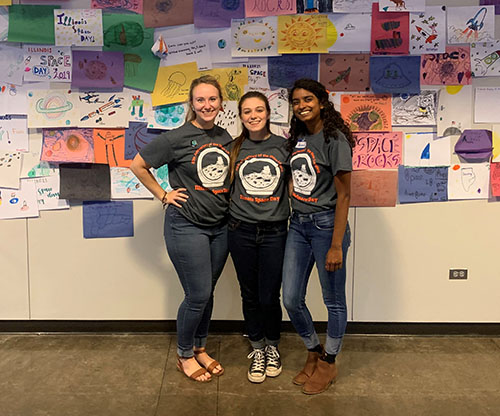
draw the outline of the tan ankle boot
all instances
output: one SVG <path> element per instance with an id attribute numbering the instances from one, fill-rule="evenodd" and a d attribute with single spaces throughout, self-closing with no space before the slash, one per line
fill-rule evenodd
<path id="1" fill-rule="evenodd" d="M 327 390 L 337 376 L 338 372 L 335 363 L 329 363 L 320 359 L 317 362 L 316 368 L 313 374 L 305 383 L 302 390 L 303 393 L 311 395 L 321 393 Z"/>
<path id="2" fill-rule="evenodd" d="M 316 352 L 312 352 L 308 351 L 308 355 L 303 369 L 293 378 L 292 382 L 297 385 L 303 386 L 306 381 L 311 377 L 314 372 L 315 368 L 319 358 L 322 354 Z"/>

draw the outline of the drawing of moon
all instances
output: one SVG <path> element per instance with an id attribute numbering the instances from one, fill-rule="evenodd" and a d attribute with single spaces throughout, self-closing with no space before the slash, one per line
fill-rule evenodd
<path id="1" fill-rule="evenodd" d="M 39 99 L 36 103 L 36 111 L 41 114 L 43 114 L 48 118 L 54 120 L 63 117 L 65 113 L 73 108 L 73 104 L 69 101 L 67 101 L 65 97 L 60 95 L 51 95 L 44 98 Z"/>

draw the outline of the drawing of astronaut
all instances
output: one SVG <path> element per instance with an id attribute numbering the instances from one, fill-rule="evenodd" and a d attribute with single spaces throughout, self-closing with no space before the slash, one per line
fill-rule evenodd
<path id="1" fill-rule="evenodd" d="M 229 157 L 223 150 L 216 147 L 208 147 L 199 154 L 197 162 L 197 172 L 203 186 L 207 188 L 215 188 L 223 186 L 226 177 L 228 172 L 229 161 Z"/>
<path id="2" fill-rule="evenodd" d="M 239 174 L 243 187 L 249 195 L 268 196 L 273 194 L 279 182 L 281 174 L 278 163 L 272 159 L 263 157 L 265 158 L 254 158 L 244 161 L 239 169 Z"/>
<path id="3" fill-rule="evenodd" d="M 294 188 L 295 191 L 301 194 L 310 195 L 316 184 L 317 178 L 315 170 L 312 163 L 311 157 L 306 153 L 299 153 L 292 157 L 290 163 L 292 171 L 292 176 Z"/>

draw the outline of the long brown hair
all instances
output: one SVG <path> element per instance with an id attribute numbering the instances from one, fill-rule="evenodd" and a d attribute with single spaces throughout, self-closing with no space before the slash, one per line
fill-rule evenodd
<path id="1" fill-rule="evenodd" d="M 233 182 L 235 174 L 236 159 L 237 159 L 239 153 L 244 140 L 248 139 L 250 135 L 248 130 L 242 122 L 242 133 L 234 140 L 232 148 L 230 154 L 230 163 L 229 167 L 230 171 L 230 181 Z M 257 91 L 249 91 L 242 96 L 238 103 L 238 111 L 240 118 L 242 113 L 242 106 L 245 100 L 252 98 L 258 98 L 263 102 L 268 113 L 269 116 L 271 112 L 270 104 L 266 96 L 262 93 Z M 267 118 L 266 125 L 267 133 L 271 133 L 270 126 L 270 118 Z"/>
<path id="2" fill-rule="evenodd" d="M 185 122 L 186 123 L 192 122 L 196 118 L 196 114 L 194 113 L 192 105 L 193 97 L 193 92 L 194 88 L 201 84 L 207 84 L 211 85 L 217 89 L 218 91 L 221 102 L 221 106 L 222 108 L 223 93 L 220 85 L 217 79 L 211 75 L 204 75 L 200 77 L 195 79 L 191 83 L 189 91 L 189 100 L 188 113 L 186 117 Z"/>
<path id="3" fill-rule="evenodd" d="M 323 129 L 325 141 L 329 142 L 330 138 L 338 139 L 337 131 L 341 131 L 346 137 L 352 148 L 355 146 L 355 140 L 349 127 L 342 118 L 339 112 L 335 109 L 333 104 L 328 100 L 328 92 L 322 84 L 312 79 L 303 78 L 295 81 L 294 85 L 289 94 L 289 99 L 292 103 L 293 94 L 296 89 L 303 89 L 308 91 L 315 95 L 323 107 L 320 113 L 321 120 L 323 121 Z M 293 151 L 299 137 L 309 134 L 305 123 L 297 119 L 293 113 L 290 124 L 290 137 L 288 141 L 288 151 Z"/>

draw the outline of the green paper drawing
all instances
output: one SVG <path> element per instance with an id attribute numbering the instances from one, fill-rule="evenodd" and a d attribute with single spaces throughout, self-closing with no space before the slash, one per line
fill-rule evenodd
<path id="1" fill-rule="evenodd" d="M 151 48 L 154 42 L 154 29 L 145 29 L 142 15 L 107 13 L 103 13 L 104 50 L 122 51 L 124 54 L 125 68 L 124 85 L 128 87 L 147 91 L 151 92 L 154 88 L 160 60 L 151 52 Z"/>
<path id="2" fill-rule="evenodd" d="M 8 41 L 13 42 L 21 42 L 39 44 L 55 45 L 54 24 L 54 9 L 59 9 L 60 5 L 23 5 L 17 4 L 9 7 L 9 20 Z"/>

